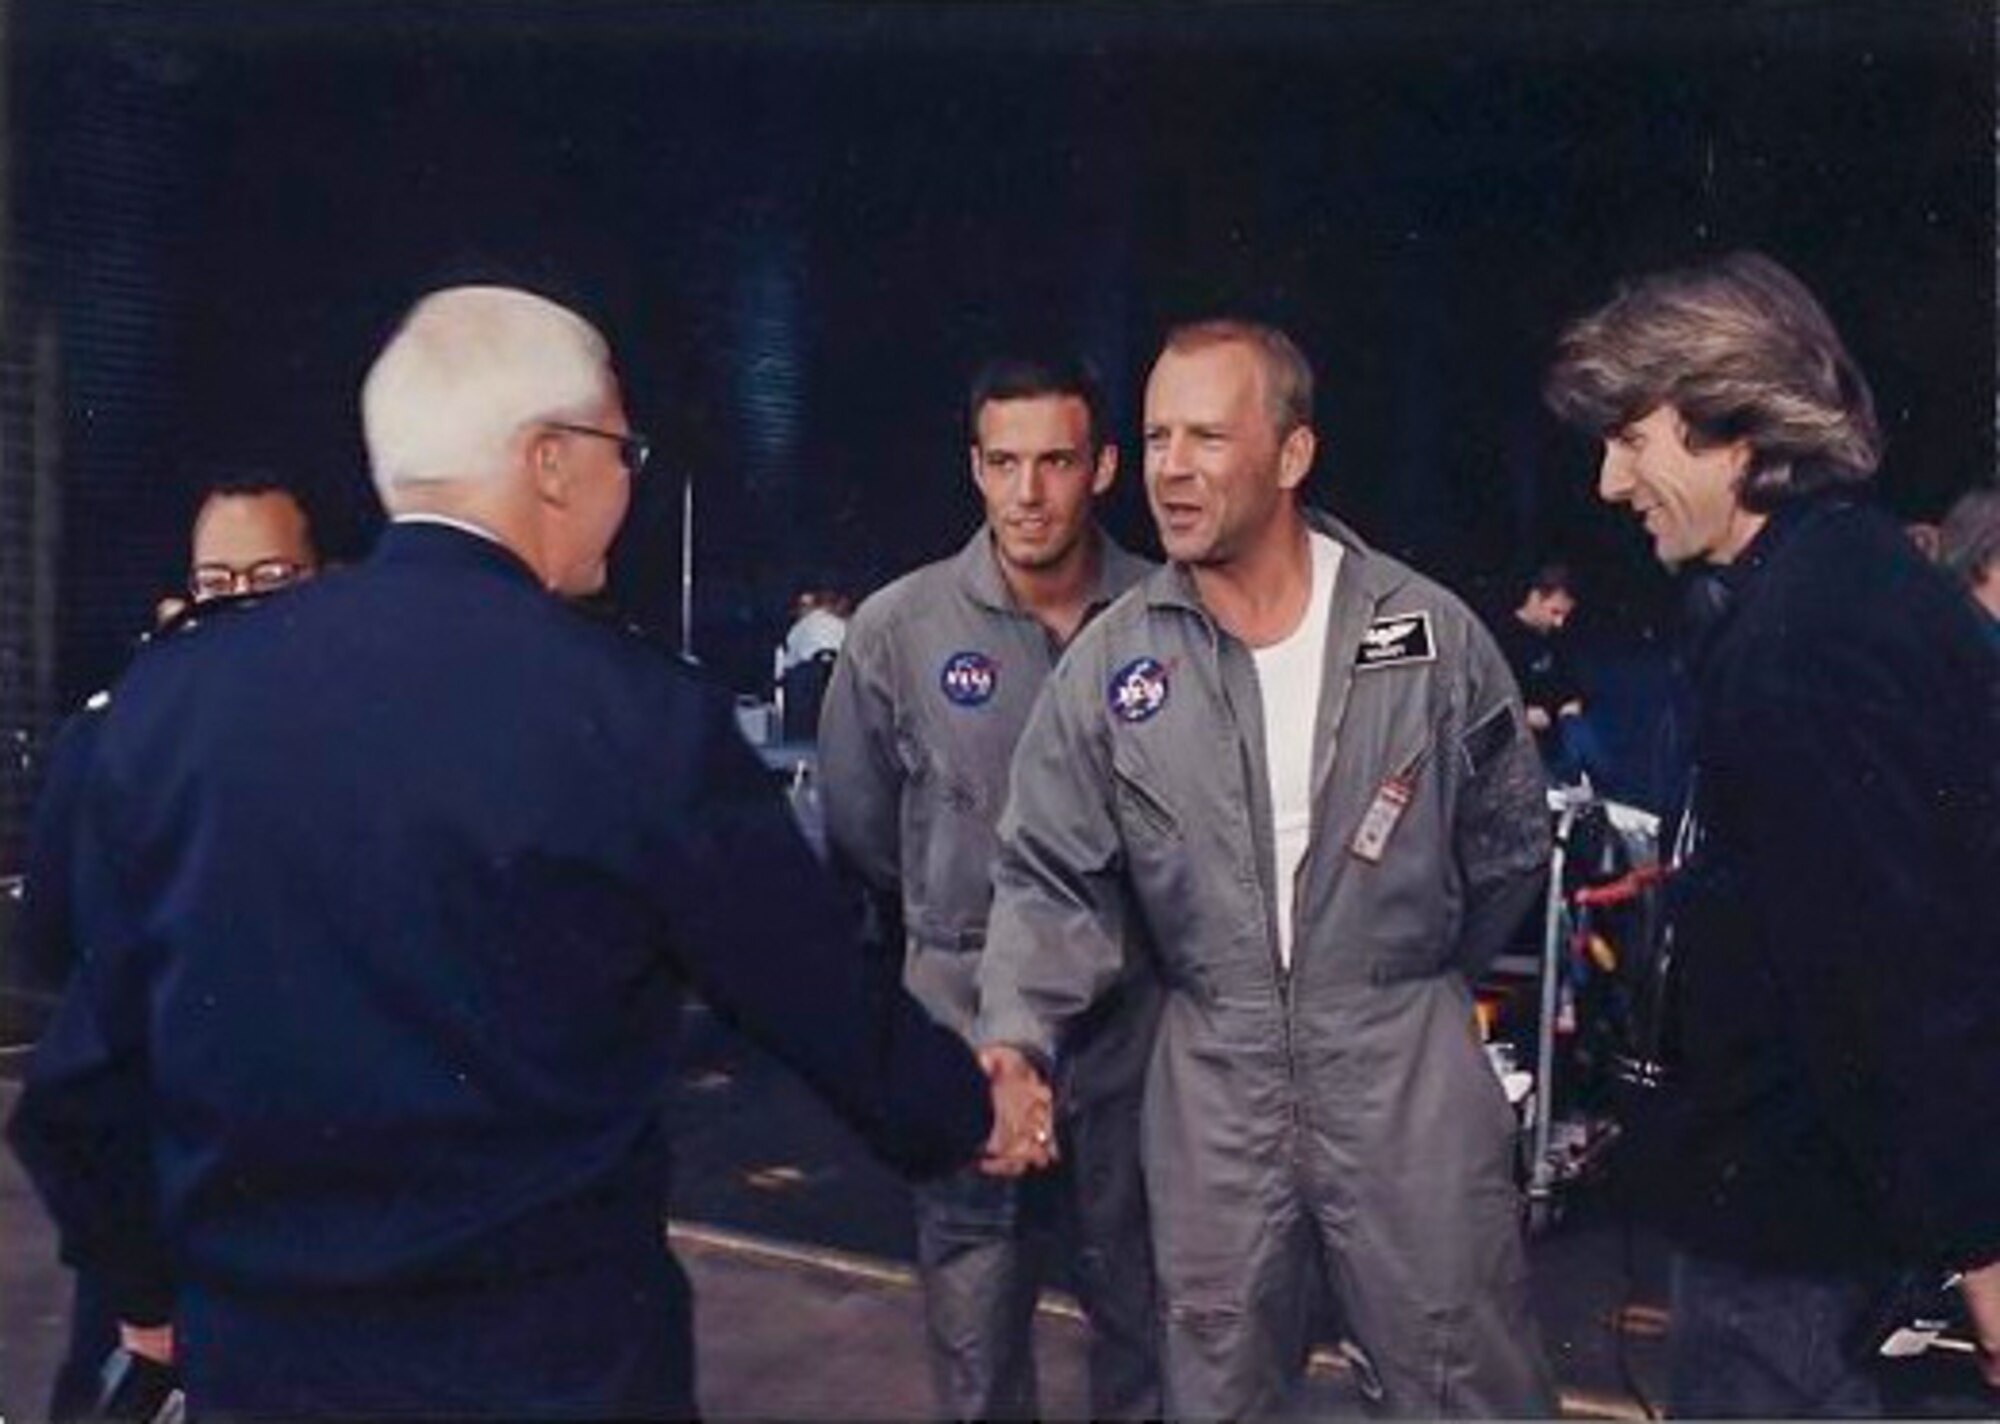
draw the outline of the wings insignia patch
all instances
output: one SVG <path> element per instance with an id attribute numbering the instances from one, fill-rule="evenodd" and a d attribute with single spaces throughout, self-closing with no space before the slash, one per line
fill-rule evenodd
<path id="1" fill-rule="evenodd" d="M 1364 669 L 1434 661 L 1436 654 L 1429 611 L 1419 611 L 1374 619 L 1364 632 L 1356 656 L 1355 667 Z"/>

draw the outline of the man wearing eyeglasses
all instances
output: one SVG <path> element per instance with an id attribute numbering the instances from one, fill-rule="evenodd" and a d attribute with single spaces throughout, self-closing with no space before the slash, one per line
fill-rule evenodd
<path id="1" fill-rule="evenodd" d="M 270 595 L 312 576 L 319 564 L 309 519 L 298 494 L 263 474 L 231 474 L 207 484 L 194 504 L 186 594 L 161 601 L 170 611 L 156 614 L 156 626 L 188 629 L 187 608 L 229 595 Z M 110 695 L 101 691 L 61 725 L 49 748 L 29 844 L 18 945 L 30 982 L 52 994 L 66 986 L 78 960 L 69 887 L 71 848 L 81 795 Z M 163 1357 L 171 1352 L 167 1333 L 144 1322 L 118 1322 L 109 1315 L 101 1272 L 87 1271 L 79 1273 L 73 1293 L 69 1342 L 55 1382 L 50 1407 L 51 1419 L 74 1419 L 95 1409 L 105 1360 L 120 1342 Z"/>
<path id="2" fill-rule="evenodd" d="M 880 1153 L 913 1174 L 951 1170 L 980 1155 L 1033 1159 L 1032 1092 L 990 1093 L 971 1052 L 900 992 L 877 992 L 843 907 L 735 724 L 732 699 L 659 650 L 567 606 L 598 589 L 646 447 L 630 429 L 604 338 L 573 312 L 519 290 L 473 286 L 435 293 L 412 309 L 371 369 L 361 400 L 373 475 L 392 522 L 365 563 L 286 594 L 282 616 L 211 617 L 138 662 L 108 711 L 77 835 L 77 917 L 92 963 L 37 1052 L 10 1134 L 61 1228 L 66 1260 L 105 1271 L 121 1319 L 172 1319 L 191 1414 L 218 1417 L 682 1417 L 695 1412 L 688 1285 L 663 1240 L 669 1158 L 657 1113 L 685 991 L 690 986 L 804 1075 Z M 751 875 L 784 895 L 731 893 Z"/>
<path id="3" fill-rule="evenodd" d="M 297 494 L 265 477 L 227 479 L 210 486 L 200 503 L 191 531 L 191 559 L 186 591 L 196 604 L 227 596 L 271 594 L 313 576 L 319 565 L 308 517 Z"/>

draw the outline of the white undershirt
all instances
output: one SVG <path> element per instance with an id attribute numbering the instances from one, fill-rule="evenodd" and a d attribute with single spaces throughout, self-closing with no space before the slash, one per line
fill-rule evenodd
<path id="1" fill-rule="evenodd" d="M 1310 841 L 1313 744 L 1324 669 L 1325 649 L 1332 597 L 1342 555 L 1339 543 L 1314 531 L 1309 536 L 1312 566 L 1312 585 L 1305 614 L 1297 628 L 1281 641 L 1253 652 L 1262 703 L 1271 811 L 1280 960 L 1288 970 L 1291 963 L 1296 875 Z"/>

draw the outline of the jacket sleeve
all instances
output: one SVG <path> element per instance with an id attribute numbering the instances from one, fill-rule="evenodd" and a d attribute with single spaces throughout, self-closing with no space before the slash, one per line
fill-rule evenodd
<path id="1" fill-rule="evenodd" d="M 995 894 L 979 968 L 980 1008 L 977 1037 L 981 1043 L 1008 1042 L 1049 1064 L 1058 1052 L 1064 1031 L 1120 980 L 1125 971 L 1129 901 L 1124 885 L 1122 844 L 1113 809 L 1111 760 L 1091 700 L 1079 696 L 1077 663 L 1067 659 L 1045 685 L 1013 755 L 1008 802 L 1000 822 L 1000 853 L 994 876 Z"/>
<path id="2" fill-rule="evenodd" d="M 172 1277 L 157 1214 L 145 1069 L 147 980 L 143 947 L 122 911 L 115 871 L 119 863 L 101 816 L 104 805 L 82 792 L 89 760 L 86 746 L 72 782 L 47 787 L 35 821 L 30 859 L 50 923 L 79 938 L 61 947 L 75 956 L 75 969 L 57 1012 L 34 1052 L 8 1132 L 10 1140 L 59 1229 L 64 1262 L 95 1274 L 105 1285 L 108 1305 L 118 1318 L 136 1324 L 160 1324 L 172 1314 Z"/>
<path id="3" fill-rule="evenodd" d="M 1464 890 L 1464 910 L 1456 961 L 1467 974 L 1480 974 L 1512 934 L 1543 884 L 1552 846 L 1545 775 L 1532 734 L 1527 730 L 1515 681 L 1493 639 L 1477 621 L 1468 617 L 1462 700 L 1464 719 L 1457 737 L 1459 786 L 1453 824 L 1453 849 Z"/>
<path id="4" fill-rule="evenodd" d="M 907 993 L 872 969 L 860 942 L 856 915 L 799 833 L 779 792 L 736 730 L 726 700 L 704 688 L 693 714 L 682 708 L 676 781 L 697 788 L 686 801 L 655 818 L 651 884 L 672 938 L 672 951 L 707 1002 L 805 1078 L 884 1157 L 914 1177 L 949 1171 L 974 1159 L 991 1131 L 990 1102 L 984 1077 L 966 1045 L 931 1019 Z M 754 868 L 762 892 L 731 893 L 747 880 L 746 868 Z"/>
<path id="5" fill-rule="evenodd" d="M 2000 663 L 1957 650 L 1941 630 L 1919 624 L 1887 638 L 1859 628 L 1842 638 L 1812 640 L 1810 655 L 1782 650 L 1756 673 L 1755 694 L 1744 699 L 1743 808 L 1751 828 L 1742 854 L 1760 931 L 1817 1102 L 1904 1248 L 1919 1258 L 1972 1267 L 2000 1257 L 2000 911 Z"/>
<path id="6" fill-rule="evenodd" d="M 65 721 L 50 748 L 44 780 L 36 804 L 23 866 L 24 878 L 19 920 L 19 942 L 27 977 L 33 989 L 58 993 L 70 979 L 77 957 L 71 878 L 73 847 L 80 816 L 82 791 L 103 714 L 88 708 Z"/>
<path id="7" fill-rule="evenodd" d="M 882 624 L 865 609 L 857 617 L 838 658 L 822 706 L 818 735 L 819 780 L 829 840 L 840 862 L 853 869 L 871 890 L 884 894 L 899 892 L 901 872 L 900 821 L 904 773 L 895 745 L 895 699 L 889 662 L 892 651 Z"/>

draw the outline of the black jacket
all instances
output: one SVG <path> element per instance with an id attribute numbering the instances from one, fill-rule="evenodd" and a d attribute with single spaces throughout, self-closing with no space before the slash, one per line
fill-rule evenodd
<path id="1" fill-rule="evenodd" d="M 61 1227 L 68 1259 L 104 1271 L 121 1312 L 147 1314 L 166 1285 L 234 1302 L 331 1300 L 364 1315 L 371 1299 L 446 1301 L 468 1290 L 506 1294 L 658 1249 L 667 1159 L 655 1125 L 682 997 L 691 986 L 807 1077 L 876 1147 L 913 1172 L 953 1168 L 973 1156 L 989 1127 L 984 1082 L 966 1049 L 899 992 L 882 1001 L 851 939 L 851 926 L 766 773 L 736 732 L 730 701 L 662 651 L 565 608 L 501 547 L 445 526 L 393 525 L 370 561 L 155 646 L 126 675 L 102 723 L 77 824 L 74 908 L 82 958 L 75 987 L 35 1058 L 11 1134 Z M 520 1312 L 521 1339 L 491 1341 L 473 1391 L 450 1401 L 454 1412 L 617 1414 L 642 1405 L 584 1359 L 567 1362 L 577 1394 L 550 1393 L 532 1311 Z M 347 1412 L 353 1398 L 288 1396 L 268 1360 L 205 1360 L 190 1337 L 188 1372 L 251 1413 Z M 566 1321 L 613 1350 L 635 1340 L 629 1303 L 605 1299 L 600 1320 Z M 643 1320 L 643 1351 L 681 1349 L 686 1320 Z M 394 1359 L 344 1361 L 355 1384 L 397 1378 Z M 230 1373 L 256 1365 L 280 1393 L 229 1391 Z M 428 1404 L 375 1393 L 366 1409 Z M 383 1350 L 426 1351 L 418 1330 Z M 285 1315 L 259 1336 L 283 1351 Z"/>
<path id="2" fill-rule="evenodd" d="M 1677 1040 L 1683 1077 L 1651 1156 L 1673 1235 L 1695 1251 L 1770 1268 L 1866 1268 L 1893 1260 L 1976 1263 L 2000 1256 L 2000 668 L 1963 600 L 1884 515 L 1838 497 L 1783 510 L 1724 574 L 1725 608 L 1695 651 L 1697 807 L 1703 840 L 1675 888 Z"/>

